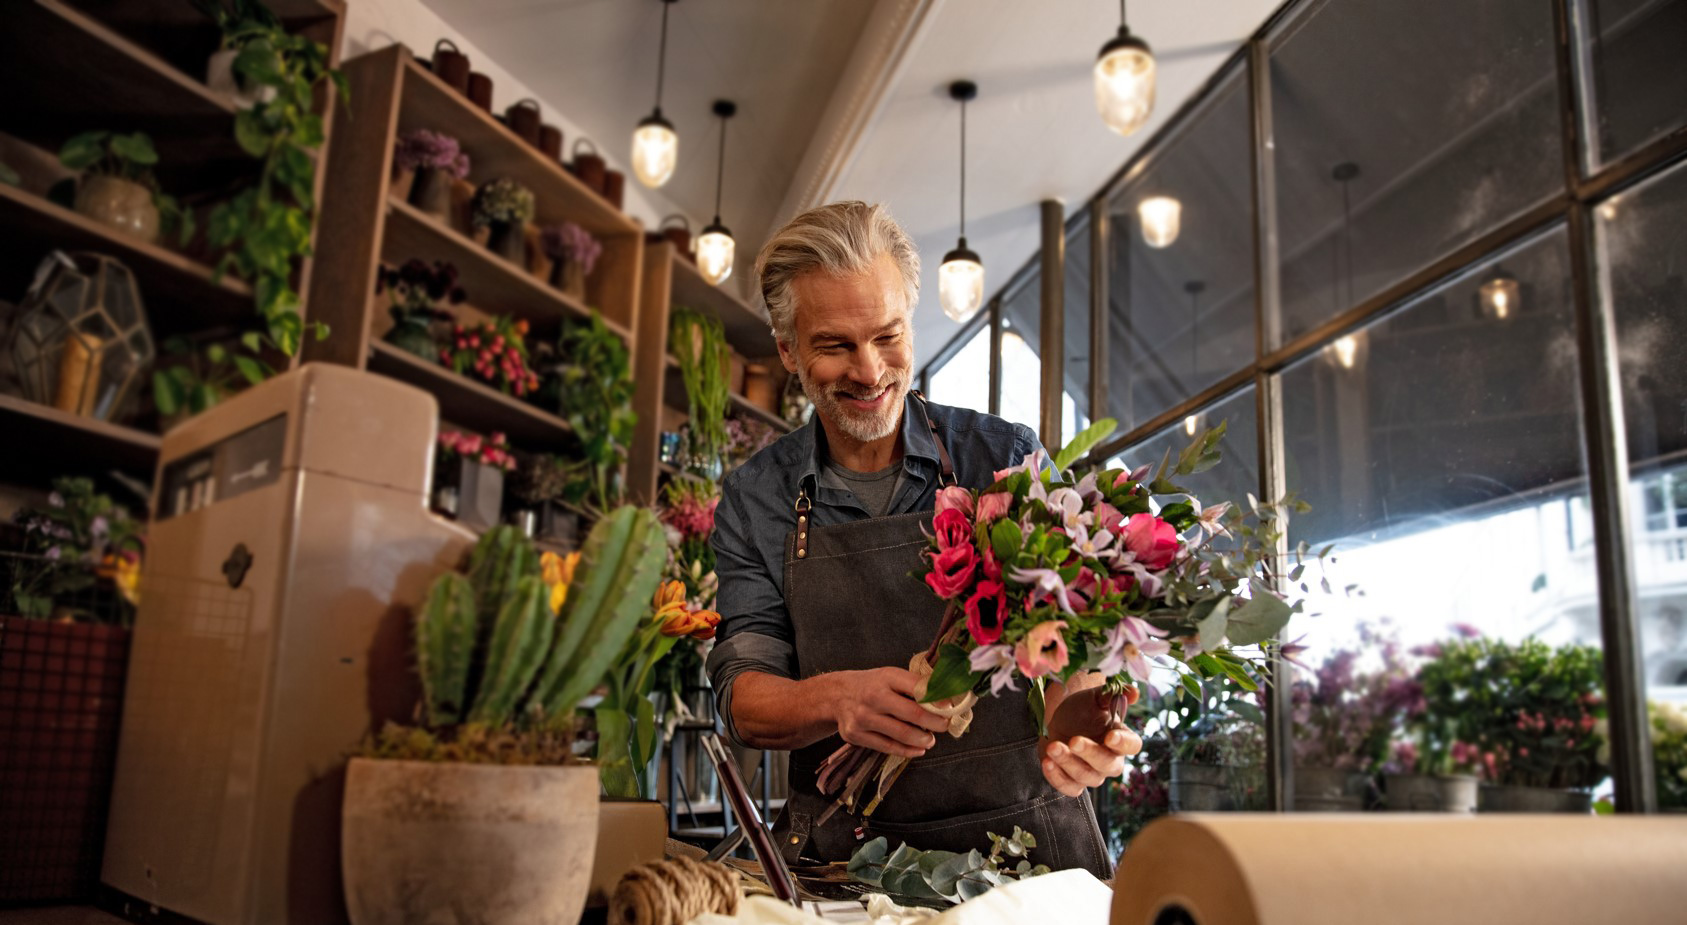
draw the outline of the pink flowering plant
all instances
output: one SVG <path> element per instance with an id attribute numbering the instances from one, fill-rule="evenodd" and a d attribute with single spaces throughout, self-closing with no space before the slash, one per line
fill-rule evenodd
<path id="1" fill-rule="evenodd" d="M 518 467 L 505 434 L 496 431 L 488 437 L 456 431 L 447 431 L 439 435 L 439 457 L 442 464 L 453 464 L 463 460 L 479 463 L 506 471 L 513 471 Z"/>
<path id="2" fill-rule="evenodd" d="M 1249 497 L 1249 514 L 1230 504 L 1204 504 L 1173 480 L 1216 466 L 1225 425 L 1199 435 L 1174 461 L 1169 450 L 1157 470 L 1106 468 L 1068 479 L 1066 469 L 1111 433 L 1116 423 L 1106 419 L 1081 434 L 1045 467 L 1039 453 L 995 474 L 994 483 L 980 491 L 948 486 L 939 492 L 921 580 L 949 606 L 931 648 L 913 658 L 909 669 L 923 677 L 921 703 L 951 720 L 950 735 L 963 734 L 978 695 L 1025 690 L 1038 724 L 1057 738 L 1069 737 L 1072 728 L 1043 713 L 1044 685 L 1092 672 L 1105 679 L 1095 695 L 1110 728 L 1117 728 L 1155 666 L 1175 670 L 1181 687 L 1198 698 L 1202 679 L 1223 677 L 1252 692 L 1263 681 L 1265 649 L 1300 608 L 1274 590 L 1270 565 L 1296 502 L 1266 504 Z M 821 791 L 843 784 L 835 808 L 853 808 L 870 777 L 878 779 L 878 795 L 866 803 L 863 815 L 871 814 L 905 762 L 848 744 L 821 767 Z M 1303 565 L 1297 565 L 1289 580 L 1299 582 Z M 1232 540 L 1221 547 L 1210 542 L 1221 535 Z"/>

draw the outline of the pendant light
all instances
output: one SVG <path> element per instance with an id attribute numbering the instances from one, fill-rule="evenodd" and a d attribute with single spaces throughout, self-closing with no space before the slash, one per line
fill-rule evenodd
<path id="1" fill-rule="evenodd" d="M 1494 275 L 1482 284 L 1478 290 L 1478 299 L 1483 316 L 1497 320 L 1504 320 L 1515 314 L 1520 307 L 1521 289 L 1519 280 L 1500 265 L 1496 265 Z"/>
<path id="2" fill-rule="evenodd" d="M 1181 202 L 1171 196 L 1153 196 L 1140 202 L 1137 210 L 1145 243 L 1152 248 L 1165 248 L 1175 242 L 1180 232 Z"/>
<path id="3" fill-rule="evenodd" d="M 1155 100 L 1156 62 L 1147 43 L 1132 34 L 1125 21 L 1125 0 L 1120 0 L 1121 22 L 1117 35 L 1102 47 L 1094 67 L 1094 84 L 1097 109 L 1103 121 L 1115 132 L 1123 136 L 1129 136 L 1138 130 L 1151 115 Z"/>
<path id="4" fill-rule="evenodd" d="M 652 114 L 639 123 L 633 135 L 632 162 L 635 175 L 648 188 L 659 188 L 672 177 L 677 165 L 678 139 L 673 127 L 662 115 L 661 105 L 665 68 L 666 43 L 669 7 L 678 0 L 663 0 L 663 13 L 659 51 L 656 103 Z"/>
<path id="5" fill-rule="evenodd" d="M 718 286 L 732 274 L 735 254 L 735 242 L 729 230 L 722 223 L 720 215 L 721 197 L 724 173 L 724 153 L 727 120 L 736 114 L 736 106 L 732 101 L 718 100 L 713 104 L 713 113 L 721 118 L 720 145 L 718 158 L 716 207 L 713 221 L 703 229 L 696 246 L 697 265 L 704 278 L 712 285 Z"/>
<path id="6" fill-rule="evenodd" d="M 957 81 L 950 85 L 950 97 L 961 103 L 960 164 L 960 232 L 957 248 L 946 254 L 939 270 L 939 283 L 940 301 L 945 314 L 955 322 L 964 322 L 971 318 L 984 303 L 984 271 L 979 255 L 968 248 L 965 233 L 965 216 L 966 104 L 977 96 L 977 87 L 972 81 Z"/>

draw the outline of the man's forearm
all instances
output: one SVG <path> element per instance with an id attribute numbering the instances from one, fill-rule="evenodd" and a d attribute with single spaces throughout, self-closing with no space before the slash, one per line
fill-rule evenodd
<path id="1" fill-rule="evenodd" d="M 827 688 L 829 683 L 825 674 L 799 682 L 763 672 L 745 671 L 732 681 L 731 711 L 733 723 L 741 739 L 752 747 L 780 750 L 791 750 L 809 745 L 838 731 Z"/>

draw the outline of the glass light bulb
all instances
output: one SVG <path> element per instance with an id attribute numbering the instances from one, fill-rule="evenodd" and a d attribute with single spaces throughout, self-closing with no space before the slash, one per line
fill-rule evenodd
<path id="1" fill-rule="evenodd" d="M 1356 363 L 1358 344 L 1355 335 L 1347 335 L 1340 338 L 1332 344 L 1337 361 L 1344 369 L 1352 369 Z"/>
<path id="2" fill-rule="evenodd" d="M 1184 423 L 1185 434 L 1191 437 L 1195 436 L 1200 426 L 1200 415 L 1192 415 L 1186 417 Z"/>
<path id="3" fill-rule="evenodd" d="M 940 301 L 945 314 L 955 322 L 966 322 L 981 306 L 984 299 L 984 269 L 979 262 L 966 259 L 953 259 L 942 264 L 940 268 Z"/>
<path id="4" fill-rule="evenodd" d="M 638 126 L 633 137 L 632 161 L 634 172 L 641 183 L 650 188 L 661 187 L 671 178 L 677 167 L 678 135 L 667 125 L 648 123 Z"/>
<path id="5" fill-rule="evenodd" d="M 1518 280 L 1506 273 L 1501 272 L 1480 286 L 1478 291 L 1480 304 L 1485 315 L 1503 321 L 1520 308 L 1520 284 Z"/>
<path id="6" fill-rule="evenodd" d="M 1138 214 L 1145 243 L 1154 248 L 1168 247 L 1178 238 L 1181 226 L 1181 202 L 1170 196 L 1156 196 L 1142 200 L 1138 206 Z"/>
<path id="7" fill-rule="evenodd" d="M 1097 109 L 1104 122 L 1116 133 L 1127 136 L 1137 131 L 1149 119 L 1155 100 L 1156 67 L 1154 57 L 1145 47 L 1128 46 L 1115 49 L 1100 58 L 1094 66 L 1094 83 Z"/>
<path id="8" fill-rule="evenodd" d="M 710 284 L 718 286 L 732 274 L 735 254 L 735 241 L 731 235 L 723 231 L 707 231 L 698 238 L 696 246 L 697 265 L 700 272 Z"/>

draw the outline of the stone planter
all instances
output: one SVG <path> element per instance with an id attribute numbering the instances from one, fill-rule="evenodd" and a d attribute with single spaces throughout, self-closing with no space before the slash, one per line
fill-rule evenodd
<path id="1" fill-rule="evenodd" d="M 375 760 L 358 758 L 349 763 L 342 826 L 342 867 L 348 912 L 353 925 L 401 925 L 418 922 L 533 923 L 537 925 L 572 925 L 579 920 L 592 876 L 599 821 L 597 768 L 591 766 L 533 767 Z"/>
<path id="2" fill-rule="evenodd" d="M 563 259 L 557 259 L 552 262 L 549 283 L 555 288 L 572 298 L 583 302 L 586 297 L 586 276 L 583 265 L 578 261 L 571 261 Z"/>
<path id="3" fill-rule="evenodd" d="M 1235 802 L 1230 792 L 1231 769 L 1227 766 L 1203 764 L 1177 760 L 1171 763 L 1169 790 L 1169 808 L 1175 812 L 1195 812 L 1228 811 L 1235 809 Z"/>
<path id="4" fill-rule="evenodd" d="M 407 314 L 396 316 L 394 326 L 384 335 L 383 340 L 430 363 L 438 362 L 440 354 L 440 345 L 433 335 L 431 318 L 418 314 Z"/>
<path id="5" fill-rule="evenodd" d="M 1591 792 L 1578 790 L 1492 785 L 1480 786 L 1477 804 L 1478 813 L 1516 813 L 1589 814 L 1593 811 Z"/>
<path id="6" fill-rule="evenodd" d="M 1386 810 L 1396 812 L 1472 813 L 1476 811 L 1478 779 L 1469 775 L 1392 775 L 1385 775 Z"/>
<path id="7" fill-rule="evenodd" d="M 159 237 L 160 215 L 151 190 L 139 183 L 113 176 L 93 175 L 85 176 L 78 186 L 74 204 L 76 212 L 126 232 L 149 243 L 156 243 Z"/>
<path id="8" fill-rule="evenodd" d="M 1367 775 L 1349 770 L 1318 767 L 1305 767 L 1297 765 L 1294 769 L 1294 810 L 1309 812 L 1358 812 L 1362 810 L 1367 781 Z"/>
<path id="9" fill-rule="evenodd" d="M 486 247 L 504 259 L 521 268 L 525 268 L 527 263 L 527 244 L 525 230 L 522 226 L 508 222 L 492 222 Z"/>
<path id="10" fill-rule="evenodd" d="M 437 468 L 433 509 L 473 529 L 487 529 L 502 523 L 505 471 L 500 468 L 458 457 L 444 459 Z"/>
<path id="11" fill-rule="evenodd" d="M 211 91 L 226 97 L 239 109 L 250 109 L 258 103 L 272 101 L 276 95 L 276 87 L 260 86 L 247 90 L 242 88 L 233 70 L 233 64 L 240 54 L 240 49 L 224 49 L 211 55 L 208 61 L 206 83 Z"/>
<path id="12" fill-rule="evenodd" d="M 454 209 L 453 194 L 456 178 L 448 171 L 436 168 L 422 168 L 416 172 L 415 178 L 409 192 L 409 202 L 422 212 L 447 224 L 451 223 Z"/>

